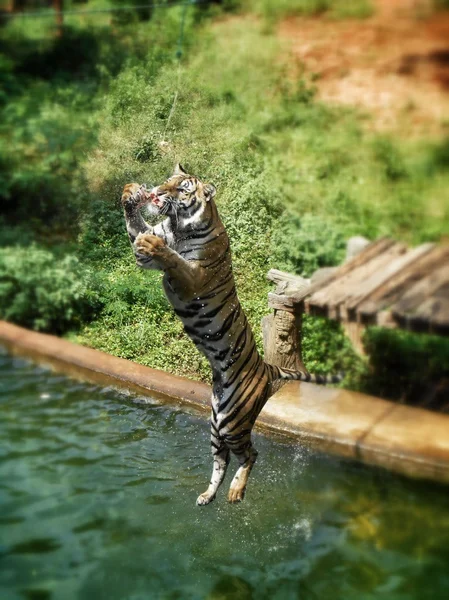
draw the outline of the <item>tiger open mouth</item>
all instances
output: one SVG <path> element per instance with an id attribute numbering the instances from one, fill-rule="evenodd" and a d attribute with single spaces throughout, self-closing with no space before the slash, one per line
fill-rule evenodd
<path id="1" fill-rule="evenodd" d="M 140 188 L 137 193 L 139 198 L 139 201 L 136 207 L 140 208 L 150 203 L 154 204 L 158 207 L 161 206 L 160 202 L 154 194 L 148 191 L 146 186 L 144 183 Z"/>
<path id="2" fill-rule="evenodd" d="M 154 205 L 159 208 L 161 208 L 165 205 L 166 201 L 153 194 L 149 194 L 149 201 Z"/>
<path id="3" fill-rule="evenodd" d="M 167 203 L 166 198 L 161 198 L 153 192 L 148 190 L 144 183 L 139 190 L 138 193 L 140 200 L 138 204 L 138 209 L 146 205 L 151 204 L 161 210 Z"/>

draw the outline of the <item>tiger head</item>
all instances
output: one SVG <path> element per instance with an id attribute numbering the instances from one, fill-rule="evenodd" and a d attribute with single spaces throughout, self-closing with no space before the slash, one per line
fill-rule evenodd
<path id="1" fill-rule="evenodd" d="M 150 213 L 158 215 L 163 215 L 174 216 L 178 219 L 184 220 L 188 219 L 190 220 L 196 215 L 203 214 L 207 205 L 213 198 L 216 192 L 215 187 L 211 184 L 201 182 L 197 177 L 189 175 L 180 164 L 176 164 L 173 175 L 162 184 L 146 191 L 144 196 L 147 202 L 147 206 Z"/>

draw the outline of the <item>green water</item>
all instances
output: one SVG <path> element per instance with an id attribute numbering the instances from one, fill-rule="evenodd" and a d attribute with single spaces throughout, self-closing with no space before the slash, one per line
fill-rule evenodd
<path id="1" fill-rule="evenodd" d="M 273 599 L 361 600 L 377 598 L 392 600 L 449 599 L 449 490 L 393 477 L 388 474 L 313 453 L 299 446 L 256 435 L 256 446 L 260 452 L 244 504 L 228 505 L 225 498 L 231 472 L 213 505 L 198 509 L 194 502 L 209 480 L 211 466 L 208 425 L 204 419 L 153 403 L 139 404 L 115 391 L 73 381 L 0 352 L 0 599 L 173 599 L 194 598 L 222 600 Z"/>

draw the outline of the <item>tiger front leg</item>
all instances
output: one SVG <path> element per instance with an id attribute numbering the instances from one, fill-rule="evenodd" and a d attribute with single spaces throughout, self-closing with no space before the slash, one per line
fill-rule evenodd
<path id="1" fill-rule="evenodd" d="M 147 256 L 157 257 L 162 258 L 163 253 L 167 247 L 165 242 L 162 238 L 151 233 L 139 233 L 136 238 L 134 244 L 135 247 L 138 252 Z"/>
<path id="2" fill-rule="evenodd" d="M 152 258 L 155 263 L 167 274 L 170 285 L 179 298 L 185 301 L 189 300 L 198 294 L 204 284 L 205 277 L 203 269 L 194 261 L 187 261 L 171 248 L 166 243 L 162 238 L 153 234 L 139 234 L 135 241 L 135 248 L 138 253 Z"/>

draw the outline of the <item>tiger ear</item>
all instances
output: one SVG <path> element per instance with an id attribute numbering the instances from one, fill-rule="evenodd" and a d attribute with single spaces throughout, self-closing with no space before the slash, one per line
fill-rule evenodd
<path id="1" fill-rule="evenodd" d="M 206 201 L 210 201 L 215 196 L 216 192 L 216 188 L 212 184 L 208 183 L 209 184 L 205 184 L 203 188 L 204 194 Z"/>
<path id="2" fill-rule="evenodd" d="M 175 176 L 182 175 L 187 175 L 187 173 L 180 163 L 177 163 L 175 166 L 173 175 Z"/>

